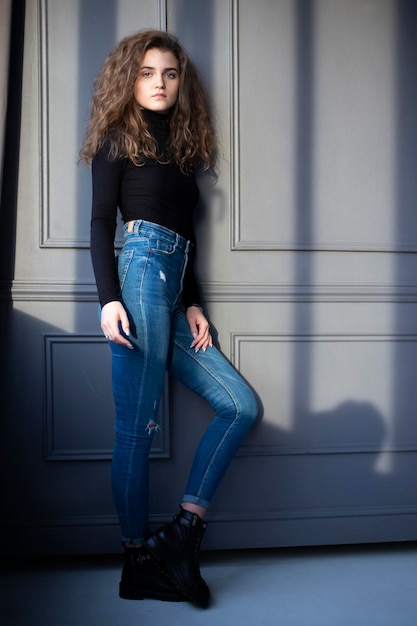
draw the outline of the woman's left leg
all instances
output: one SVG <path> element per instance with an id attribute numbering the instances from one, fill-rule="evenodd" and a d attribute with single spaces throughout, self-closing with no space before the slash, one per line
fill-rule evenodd
<path id="1" fill-rule="evenodd" d="M 199 572 L 198 553 L 206 524 L 196 512 L 207 508 L 237 450 L 257 416 L 258 408 L 254 395 L 247 384 L 227 359 L 214 347 L 196 353 L 190 346 L 192 339 L 189 326 L 183 311 L 178 311 L 173 319 L 168 367 L 171 374 L 206 399 L 215 411 L 215 416 L 208 427 L 196 451 L 181 510 L 174 521 L 157 530 L 146 542 L 148 549 L 158 558 L 162 560 L 172 581 L 178 589 L 192 601 L 205 608 L 209 603 L 209 591 Z"/>
<path id="2" fill-rule="evenodd" d="M 184 312 L 180 312 L 175 316 L 168 362 L 170 373 L 176 378 L 204 398 L 215 411 L 215 415 L 206 430 L 196 451 L 184 496 L 183 502 L 193 504 L 207 509 L 214 494 L 226 472 L 236 452 L 256 419 L 258 412 L 258 406 L 253 392 L 240 374 L 216 347 L 209 347 L 205 352 L 201 350 L 196 353 L 190 346 L 191 340 L 190 330 Z"/>

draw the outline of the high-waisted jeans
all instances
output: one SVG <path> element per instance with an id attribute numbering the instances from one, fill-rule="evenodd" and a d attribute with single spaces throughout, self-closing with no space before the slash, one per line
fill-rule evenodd
<path id="1" fill-rule="evenodd" d="M 193 340 L 182 303 L 182 284 L 188 257 L 190 243 L 169 229 L 140 220 L 124 227 L 124 244 L 118 258 L 118 269 L 123 303 L 130 320 L 130 339 L 133 350 L 112 342 L 112 379 L 115 408 L 115 443 L 112 466 L 112 480 L 113 494 L 124 542 L 141 543 L 148 532 L 148 459 L 154 432 L 158 430 L 157 417 L 166 371 L 203 397 L 216 412 L 197 447 L 183 501 L 196 504 L 207 508 L 236 451 L 256 418 L 258 409 L 253 393 L 240 375 L 224 356 L 214 346 L 197 352 L 189 346 Z"/>

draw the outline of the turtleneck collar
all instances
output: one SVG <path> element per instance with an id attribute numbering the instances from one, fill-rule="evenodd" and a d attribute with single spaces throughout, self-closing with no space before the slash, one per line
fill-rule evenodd
<path id="1" fill-rule="evenodd" d="M 159 154 L 168 159 L 169 150 L 168 145 L 170 133 L 170 115 L 155 112 L 147 109 L 143 109 L 142 112 L 151 134 L 153 136 L 157 143 Z"/>
<path id="2" fill-rule="evenodd" d="M 159 133 L 165 132 L 169 132 L 170 120 L 170 115 L 156 112 L 146 109 L 142 109 L 143 115 L 150 129 Z"/>

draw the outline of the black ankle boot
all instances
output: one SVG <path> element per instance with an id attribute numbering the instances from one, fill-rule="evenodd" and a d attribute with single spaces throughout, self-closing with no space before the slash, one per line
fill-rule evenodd
<path id="1" fill-rule="evenodd" d="M 207 525 L 197 514 L 187 511 L 181 508 L 180 513 L 169 523 L 159 529 L 146 540 L 145 544 L 150 553 L 162 562 L 165 570 L 170 579 L 177 589 L 181 592 L 193 603 L 203 608 L 207 608 L 210 600 L 210 591 L 200 573 L 198 556 L 202 538 Z"/>
<path id="2" fill-rule="evenodd" d="M 125 560 L 119 586 L 119 596 L 124 599 L 141 600 L 146 598 L 177 602 L 186 600 L 183 594 L 178 591 L 173 585 L 163 569 L 162 564 L 157 562 L 149 553 L 144 546 L 136 548 L 125 547 Z"/>

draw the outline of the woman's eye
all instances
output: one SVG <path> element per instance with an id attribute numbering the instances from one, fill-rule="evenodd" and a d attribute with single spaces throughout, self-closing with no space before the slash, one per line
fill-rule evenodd
<path id="1" fill-rule="evenodd" d="M 177 76 L 177 74 L 173 72 L 169 72 L 168 74 L 167 72 L 167 77 L 171 79 L 175 79 Z"/>

